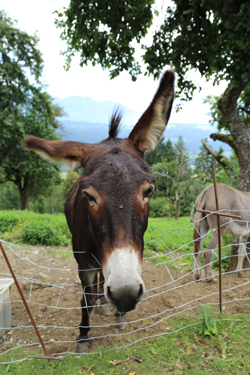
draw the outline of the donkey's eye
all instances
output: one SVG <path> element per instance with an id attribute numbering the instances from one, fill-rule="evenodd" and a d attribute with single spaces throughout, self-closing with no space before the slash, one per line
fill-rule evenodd
<path id="1" fill-rule="evenodd" d="M 85 191 L 85 193 L 88 199 L 90 204 L 95 205 L 97 205 L 96 199 L 88 193 Z"/>
<path id="2" fill-rule="evenodd" d="M 143 196 L 143 200 L 150 197 L 150 195 L 153 191 L 153 189 L 152 188 L 148 188 L 145 192 L 144 190 Z"/>

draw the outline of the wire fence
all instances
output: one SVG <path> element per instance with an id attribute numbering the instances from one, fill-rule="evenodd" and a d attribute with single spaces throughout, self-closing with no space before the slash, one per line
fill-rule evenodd
<path id="1" fill-rule="evenodd" d="M 214 284 L 206 283 L 203 263 L 199 268 L 202 282 L 196 282 L 194 273 L 197 266 L 192 248 L 193 244 L 193 231 L 199 224 L 195 222 L 171 235 L 166 236 L 147 242 L 143 266 L 142 276 L 147 290 L 144 297 L 135 310 L 126 314 L 127 322 L 123 318 L 114 316 L 114 310 L 104 302 L 103 297 L 93 294 L 93 311 L 90 318 L 91 328 L 89 339 L 89 354 L 96 353 L 113 348 L 124 348 L 150 338 L 172 334 L 190 326 L 200 325 L 199 317 L 195 314 L 205 305 L 211 305 L 218 310 L 219 302 L 218 270 L 213 269 Z M 36 247 L 16 245 L 1 241 L 40 333 L 50 356 L 57 356 L 75 352 L 81 313 L 80 301 L 82 297 L 82 289 L 78 275 L 77 265 L 70 248 L 56 249 L 48 247 Z M 0 365 L 29 359 L 31 353 L 42 354 L 42 349 L 16 287 L 12 284 L 11 291 L 11 301 L 0 291 Z M 222 283 L 223 315 L 230 316 L 239 313 L 248 313 L 250 305 L 250 294 L 248 268 L 244 270 L 242 279 L 237 277 L 237 271 L 228 272 L 225 266 L 231 244 L 227 244 L 222 247 L 223 272 Z M 2 256 L 0 256 L 0 281 L 11 278 L 10 272 Z M 176 237 L 188 232 L 191 240 L 173 250 L 171 244 L 177 242 Z M 5 325 L 4 314 L 11 314 L 11 326 Z M 160 254 L 149 249 L 156 248 L 159 243 L 164 250 Z M 212 267 L 218 263 L 218 256 L 215 250 L 212 262 Z M 183 314 L 187 323 L 183 326 L 178 323 Z M 248 221 L 244 225 L 248 229 Z"/>

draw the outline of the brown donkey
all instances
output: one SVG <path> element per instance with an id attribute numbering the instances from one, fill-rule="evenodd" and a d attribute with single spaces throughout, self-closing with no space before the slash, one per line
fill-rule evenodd
<path id="1" fill-rule="evenodd" d="M 91 308 L 93 278 L 97 269 L 101 266 L 105 281 L 104 292 L 107 301 L 112 304 L 121 315 L 135 308 L 137 303 L 141 300 L 145 291 L 144 283 L 141 277 L 142 262 L 144 245 L 143 236 L 148 224 L 149 194 L 155 190 L 155 179 L 150 169 L 144 159 L 145 152 L 154 149 L 161 138 L 170 116 L 174 95 L 174 74 L 173 70 L 167 70 L 162 77 L 157 91 L 150 105 L 135 125 L 128 138 L 124 139 L 117 138 L 121 115 L 116 111 L 112 116 L 109 128 L 109 137 L 98 144 L 88 144 L 70 141 L 48 141 L 29 136 L 24 143 L 24 147 L 35 151 L 43 156 L 55 159 L 60 159 L 72 164 L 76 167 L 83 167 L 84 171 L 72 187 L 68 195 L 65 206 L 65 213 L 72 236 L 73 252 L 78 265 L 79 275 L 83 289 L 83 297 L 81 301 L 82 311 L 82 319 L 80 325 L 80 334 L 77 340 L 77 352 L 83 352 L 87 351 L 89 324 L 89 315 Z"/>
<path id="2" fill-rule="evenodd" d="M 246 253 L 245 243 L 250 232 L 249 221 L 250 223 L 250 192 L 244 192 L 235 189 L 220 182 L 217 186 L 219 209 L 225 214 L 231 214 L 241 216 L 241 219 L 235 219 L 225 216 L 220 216 L 221 236 L 226 233 L 230 233 L 235 236 L 239 236 L 239 240 L 240 244 L 238 252 L 238 263 L 236 268 L 239 277 L 242 277 L 242 272 L 243 264 Z M 195 219 L 195 224 L 193 237 L 194 241 L 194 247 L 195 265 L 196 269 L 195 274 L 196 280 L 200 280 L 200 266 L 203 247 L 204 242 L 209 229 L 212 231 L 210 241 L 204 255 L 205 277 L 207 282 L 213 282 L 211 263 L 214 250 L 218 247 L 217 216 L 212 214 L 210 215 L 200 212 L 196 212 Z M 198 196 L 195 203 L 196 209 L 212 211 L 216 211 L 216 206 L 214 192 L 214 186 L 210 185 Z"/>

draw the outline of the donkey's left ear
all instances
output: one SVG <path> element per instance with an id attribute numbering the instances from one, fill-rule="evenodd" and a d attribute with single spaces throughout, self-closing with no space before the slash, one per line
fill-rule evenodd
<path id="1" fill-rule="evenodd" d="M 160 82 L 159 87 L 155 95 L 151 104 L 141 117 L 129 135 L 129 139 L 132 144 L 143 153 L 146 151 L 153 150 L 157 144 L 160 140 L 168 122 L 170 115 L 172 107 L 174 96 L 174 80 L 175 76 L 173 70 L 168 70 L 163 75 Z"/>

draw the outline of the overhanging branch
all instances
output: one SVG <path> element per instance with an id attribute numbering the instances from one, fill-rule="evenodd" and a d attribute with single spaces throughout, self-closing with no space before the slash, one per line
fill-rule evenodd
<path id="1" fill-rule="evenodd" d="M 236 148 L 235 143 L 231 134 L 224 134 L 216 133 L 212 133 L 209 137 L 215 141 L 218 140 L 229 145 L 236 153 L 237 155 L 237 151 Z"/>
<path id="2" fill-rule="evenodd" d="M 219 153 L 208 144 L 206 142 L 203 138 L 201 141 L 206 150 L 220 163 L 229 177 L 231 177 L 233 173 L 233 169 L 231 166 L 229 161 L 226 157 Z"/>

